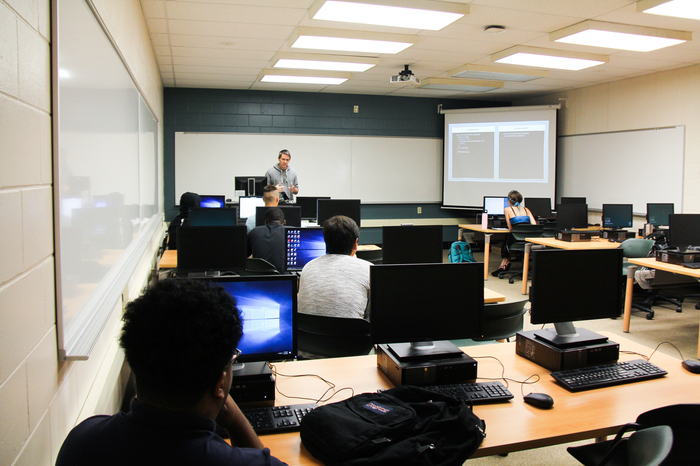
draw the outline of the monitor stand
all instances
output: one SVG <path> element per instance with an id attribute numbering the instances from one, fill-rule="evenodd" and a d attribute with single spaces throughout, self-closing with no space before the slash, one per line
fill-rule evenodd
<path id="1" fill-rule="evenodd" d="M 395 343 L 387 345 L 398 359 L 402 361 L 421 359 L 437 359 L 456 358 L 466 354 L 451 342 L 447 340 L 442 341 L 431 341 L 407 343 Z"/>
<path id="2" fill-rule="evenodd" d="M 584 328 L 575 328 L 572 322 L 554 323 L 555 328 L 538 330 L 534 332 L 536 338 L 544 341 L 557 348 L 562 349 L 577 347 L 594 345 L 607 343 L 608 338 L 602 335 Z"/>

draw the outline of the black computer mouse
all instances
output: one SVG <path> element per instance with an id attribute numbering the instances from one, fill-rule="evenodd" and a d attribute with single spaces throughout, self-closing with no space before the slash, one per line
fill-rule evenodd
<path id="1" fill-rule="evenodd" d="M 531 394 L 525 395 L 523 399 L 525 403 L 540 409 L 551 409 L 554 403 L 553 399 L 549 395 L 542 393 L 529 393 Z"/>
<path id="2" fill-rule="evenodd" d="M 693 360 L 689 359 L 682 361 L 682 364 L 683 368 L 690 372 L 694 374 L 700 374 L 700 361 Z"/>

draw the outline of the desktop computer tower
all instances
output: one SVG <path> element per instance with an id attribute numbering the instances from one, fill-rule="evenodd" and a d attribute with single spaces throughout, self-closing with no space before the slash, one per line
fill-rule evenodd
<path id="1" fill-rule="evenodd" d="M 619 344 L 611 341 L 589 345 L 564 348 L 558 348 L 535 336 L 536 331 L 526 331 L 516 333 L 516 354 L 532 361 L 541 366 L 553 371 L 575 369 L 590 366 L 617 362 L 619 357 Z"/>
<path id="2" fill-rule="evenodd" d="M 379 344 L 377 348 L 377 363 L 379 368 L 395 386 L 408 385 L 422 386 L 429 385 L 439 385 L 452 383 L 475 382 L 477 377 L 477 362 L 467 354 L 463 353 L 456 357 L 451 357 L 442 359 L 424 358 L 405 360 L 400 360 L 387 344 Z"/>
<path id="3" fill-rule="evenodd" d="M 232 385 L 229 393 L 239 406 L 247 408 L 249 407 L 274 406 L 275 394 L 275 381 L 271 373 L 269 366 L 264 362 L 250 362 L 245 364 L 242 369 L 234 371 Z"/>

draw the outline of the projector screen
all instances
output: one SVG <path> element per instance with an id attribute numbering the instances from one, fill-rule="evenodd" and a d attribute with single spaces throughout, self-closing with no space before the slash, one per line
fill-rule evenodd
<path id="1" fill-rule="evenodd" d="M 560 106 L 550 106 L 489 108 L 483 109 L 443 110 L 445 121 L 443 181 L 443 206 L 453 208 L 481 208 L 484 196 L 506 196 L 513 189 L 517 190 L 525 197 L 548 197 L 554 200 L 556 173 L 556 111 Z"/>

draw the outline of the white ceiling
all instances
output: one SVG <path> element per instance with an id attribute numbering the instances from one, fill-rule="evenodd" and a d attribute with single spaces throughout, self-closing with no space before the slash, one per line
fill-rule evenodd
<path id="1" fill-rule="evenodd" d="M 692 65 L 700 62 L 700 21 L 638 13 L 636 1 L 626 0 L 456 0 L 452 3 L 469 4 L 471 13 L 439 31 L 361 25 L 309 19 L 308 11 L 314 0 L 141 0 L 150 36 L 165 87 L 275 90 L 425 97 L 447 97 L 507 101 L 618 80 Z M 338 86 L 261 83 L 261 70 L 272 67 L 272 60 L 278 52 L 299 52 L 289 48 L 287 42 L 298 26 L 374 31 L 413 35 L 417 38 L 414 45 L 396 55 L 379 54 L 379 65 L 363 73 L 352 73 L 351 79 Z M 516 45 L 607 54 L 610 58 L 608 63 L 580 71 L 549 70 L 549 76 L 523 83 L 506 81 L 503 88 L 484 93 L 418 89 L 409 84 L 392 84 L 388 81 L 408 64 L 418 78 L 449 77 L 448 71 L 466 64 L 492 65 L 490 55 Z M 549 42 L 549 33 L 587 19 L 693 32 L 694 41 L 646 53 Z M 486 34 L 483 29 L 490 25 L 502 25 L 507 31 L 497 35 Z M 307 51 L 311 53 L 342 54 L 337 52 Z"/>

